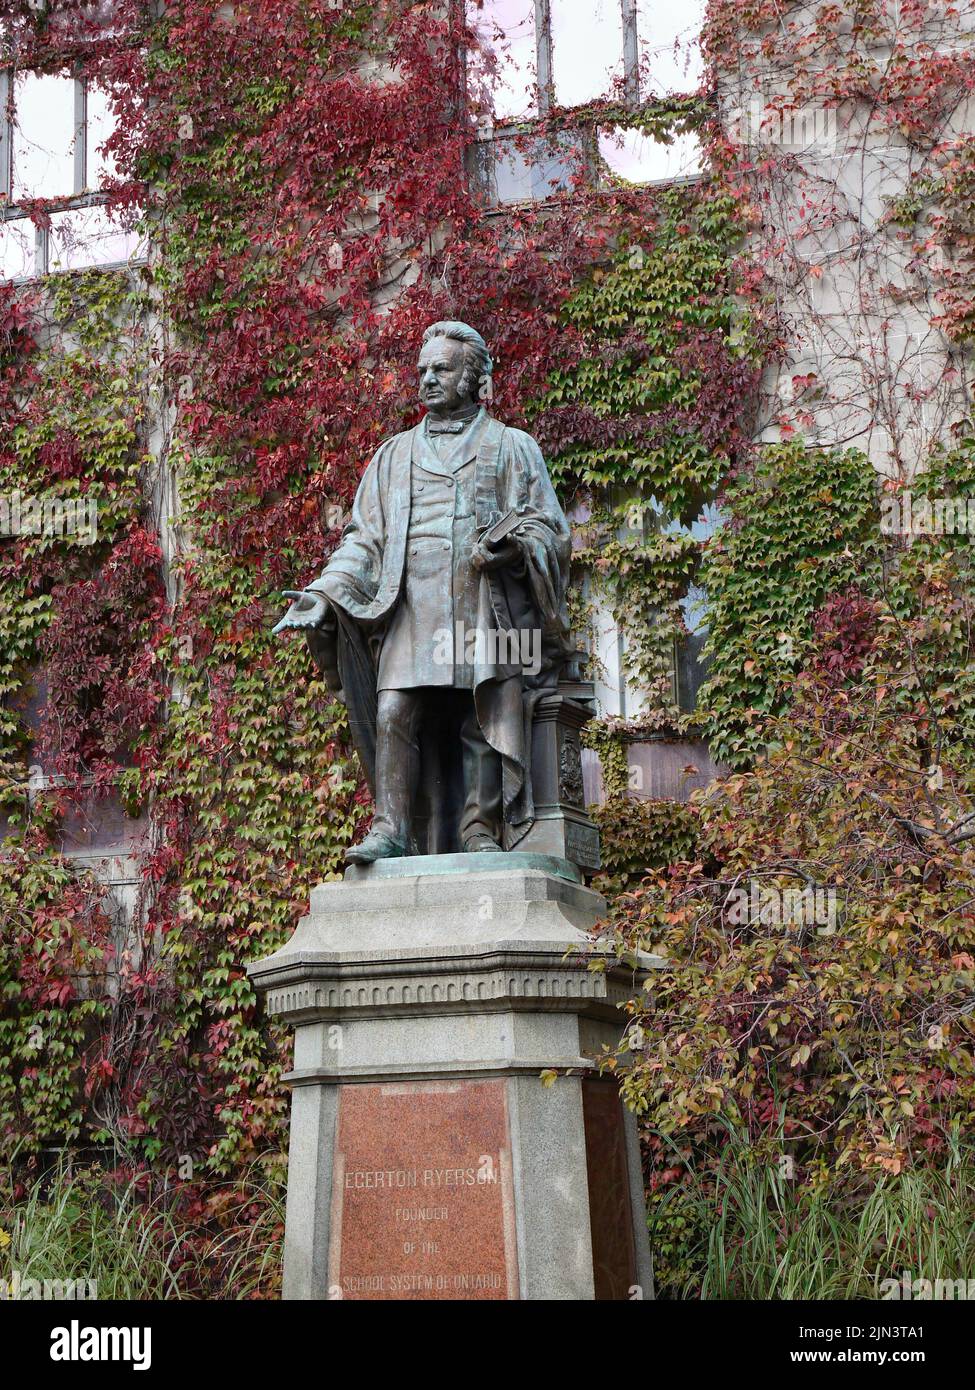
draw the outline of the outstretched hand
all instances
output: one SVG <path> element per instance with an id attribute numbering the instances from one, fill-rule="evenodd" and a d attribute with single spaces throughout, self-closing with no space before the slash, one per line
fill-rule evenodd
<path id="1" fill-rule="evenodd" d="M 283 597 L 293 600 L 288 611 L 272 630 L 274 634 L 289 629 L 300 629 L 317 627 L 328 612 L 328 602 L 324 595 L 307 591 L 283 591 Z"/>

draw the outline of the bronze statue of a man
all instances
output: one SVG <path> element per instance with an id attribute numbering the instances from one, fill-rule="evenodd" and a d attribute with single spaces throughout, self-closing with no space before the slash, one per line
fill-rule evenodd
<path id="1" fill-rule="evenodd" d="M 287 591 L 293 606 L 275 630 L 302 627 L 329 685 L 346 702 L 353 737 L 377 804 L 371 832 L 345 856 L 355 865 L 413 853 L 501 851 L 514 848 L 532 826 L 531 733 L 534 709 L 572 655 L 565 601 L 570 545 L 569 528 L 535 439 L 490 417 L 480 402 L 489 397 L 493 362 L 482 336 L 466 324 L 446 320 L 426 329 L 419 359 L 419 399 L 427 411 L 422 423 L 382 444 L 360 480 L 350 523 L 320 578 L 301 592 Z"/>

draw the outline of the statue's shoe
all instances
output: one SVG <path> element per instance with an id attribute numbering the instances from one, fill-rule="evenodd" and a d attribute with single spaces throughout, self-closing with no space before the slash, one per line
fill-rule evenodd
<path id="1" fill-rule="evenodd" d="M 371 831 L 361 843 L 348 849 L 345 854 L 346 864 L 366 865 L 381 859 L 404 857 L 407 851 L 405 847 L 383 832 L 379 831 Z"/>
<path id="2" fill-rule="evenodd" d="M 482 833 L 472 836 L 464 842 L 464 853 L 478 853 L 482 852 L 503 853 L 502 847 L 487 834 Z"/>

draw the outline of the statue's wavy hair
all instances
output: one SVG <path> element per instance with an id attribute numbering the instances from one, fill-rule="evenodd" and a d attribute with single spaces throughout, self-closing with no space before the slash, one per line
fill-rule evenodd
<path id="1" fill-rule="evenodd" d="M 494 365 L 490 352 L 484 339 L 475 329 L 460 321 L 440 321 L 433 324 L 424 331 L 423 344 L 435 337 L 444 337 L 461 343 L 465 351 L 465 368 L 464 387 L 472 396 L 490 400 L 490 388 L 484 389 L 486 383 L 490 383 L 493 375 Z"/>

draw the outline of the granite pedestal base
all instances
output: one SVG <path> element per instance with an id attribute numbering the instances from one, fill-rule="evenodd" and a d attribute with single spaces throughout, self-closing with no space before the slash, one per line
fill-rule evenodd
<path id="1" fill-rule="evenodd" d="M 580 951 L 605 904 L 563 859 L 514 853 L 403 859 L 349 871 L 344 881 L 322 884 L 312 893 L 311 910 L 285 948 L 248 968 L 270 1011 L 295 1027 L 295 1042 L 284 1282 L 286 1299 L 623 1299 L 653 1296 L 639 1154 L 634 1119 L 621 1107 L 614 1082 L 590 1070 L 603 1044 L 615 1045 L 626 1022 L 618 1006 L 641 985 L 633 970 L 610 960 L 596 972 Z"/>

